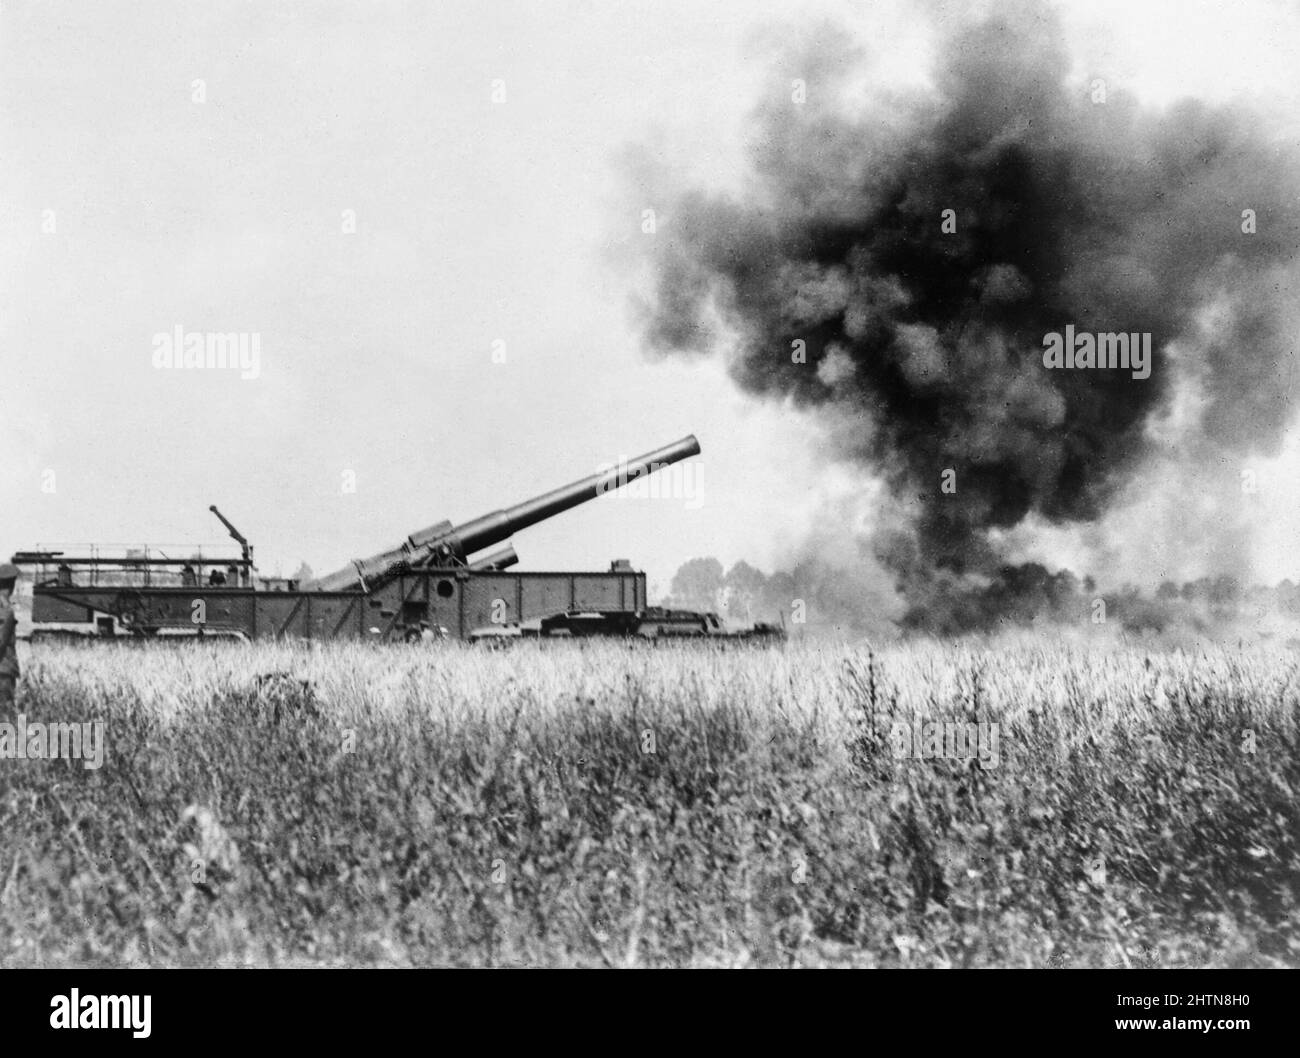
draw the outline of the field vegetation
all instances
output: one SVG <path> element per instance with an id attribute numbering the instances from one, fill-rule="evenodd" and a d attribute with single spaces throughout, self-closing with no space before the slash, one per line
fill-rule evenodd
<path id="1" fill-rule="evenodd" d="M 0 759 L 0 961 L 10 965 L 377 965 L 782 966 L 1300 966 L 1300 658 L 1283 650 L 1145 650 L 1030 639 L 1015 641 L 724 649 L 694 645 L 628 648 L 615 643 L 520 645 L 508 650 L 348 645 L 33 646 L 18 700 L 27 722 L 106 721 L 107 757 L 99 770 L 70 761 Z M 893 726 L 917 721 L 997 723 L 999 760 L 897 757 Z"/>

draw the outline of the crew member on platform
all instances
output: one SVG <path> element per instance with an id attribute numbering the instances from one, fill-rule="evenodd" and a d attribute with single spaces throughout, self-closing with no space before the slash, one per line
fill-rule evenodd
<path id="1" fill-rule="evenodd" d="M 16 649 L 16 617 L 12 604 L 12 595 L 20 572 L 17 567 L 9 563 L 0 564 L 0 717 L 11 714 L 15 704 L 17 683 L 20 673 Z"/>

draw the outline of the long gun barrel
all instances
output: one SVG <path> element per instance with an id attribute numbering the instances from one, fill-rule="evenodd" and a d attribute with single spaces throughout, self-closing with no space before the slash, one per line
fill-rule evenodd
<path id="1" fill-rule="evenodd" d="M 343 569 L 314 581 L 307 587 L 321 591 L 345 591 L 410 567 L 459 564 L 476 552 L 506 540 L 516 532 L 545 520 L 663 467 L 700 453 L 700 445 L 692 435 L 620 465 L 597 473 L 512 507 L 482 516 L 458 526 L 443 522 L 413 534 L 399 547 L 353 563 Z"/>

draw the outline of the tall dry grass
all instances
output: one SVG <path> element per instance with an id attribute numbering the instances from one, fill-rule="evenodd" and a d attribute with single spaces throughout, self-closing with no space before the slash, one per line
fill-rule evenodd
<path id="1" fill-rule="evenodd" d="M 1300 963 L 1300 689 L 1293 655 L 1267 651 L 1142 653 L 1028 640 L 1012 643 L 722 649 L 700 645 L 630 648 L 615 643 L 519 645 L 507 651 L 346 645 L 36 647 L 28 661 L 20 705 L 29 721 L 106 720 L 109 756 L 97 772 L 68 761 L 0 760 L 0 951 L 8 964 L 368 963 L 646 965 L 1295 965 Z M 895 759 L 888 734 L 913 718 L 998 723 L 1000 762 Z"/>

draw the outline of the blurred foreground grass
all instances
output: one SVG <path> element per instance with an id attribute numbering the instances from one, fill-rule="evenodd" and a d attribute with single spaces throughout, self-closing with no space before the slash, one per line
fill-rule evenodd
<path id="1" fill-rule="evenodd" d="M 106 721 L 107 759 L 98 771 L 74 761 L 0 760 L 0 955 L 6 965 L 240 964 L 1155 966 L 1300 965 L 1300 664 L 1286 652 L 1111 652 L 1033 642 L 957 644 L 729 650 L 693 645 L 630 649 L 614 643 L 523 645 L 505 651 L 360 645 L 36 646 L 29 657 L 19 704 L 28 721 Z M 998 723 L 1000 761 L 895 759 L 892 726 L 915 719 Z"/>

